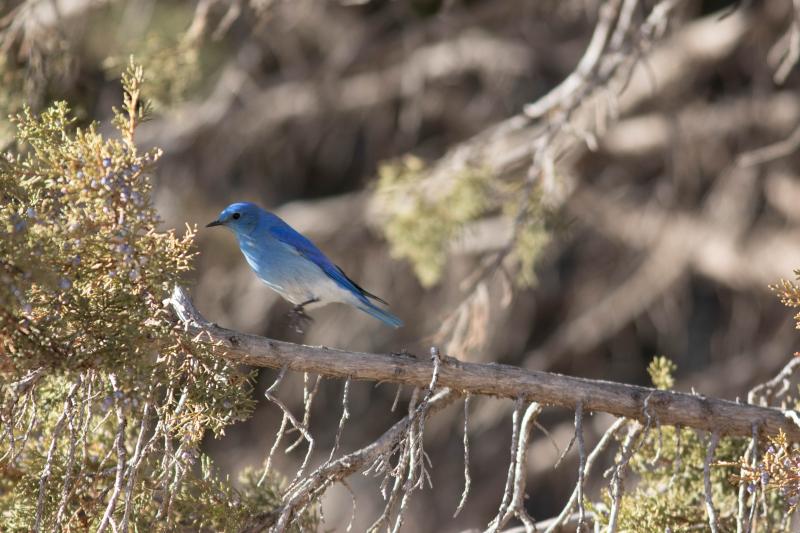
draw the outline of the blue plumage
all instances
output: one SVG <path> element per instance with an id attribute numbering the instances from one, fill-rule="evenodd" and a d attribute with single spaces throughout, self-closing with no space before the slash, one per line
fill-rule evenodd
<path id="1" fill-rule="evenodd" d="M 383 300 L 361 288 L 323 254 L 312 242 L 275 215 L 264 210 L 252 203 L 233 203 L 223 210 L 217 220 L 210 223 L 207 227 L 222 225 L 232 230 L 238 239 L 240 248 L 248 263 L 260 279 L 283 297 L 296 305 L 295 311 L 304 316 L 302 309 L 334 302 L 352 305 L 393 327 L 401 327 L 402 321 L 376 304 L 387 304 Z"/>

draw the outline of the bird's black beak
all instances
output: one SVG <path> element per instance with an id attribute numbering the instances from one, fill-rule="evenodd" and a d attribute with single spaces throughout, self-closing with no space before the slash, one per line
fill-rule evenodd
<path id="1" fill-rule="evenodd" d="M 223 224 L 222 222 L 218 220 L 214 220 L 206 225 L 205 227 L 209 228 L 210 227 L 218 226 Z"/>

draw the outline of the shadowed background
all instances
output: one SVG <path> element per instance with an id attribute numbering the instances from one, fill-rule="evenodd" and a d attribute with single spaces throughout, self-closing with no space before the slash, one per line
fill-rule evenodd
<path id="1" fill-rule="evenodd" d="M 209 222 L 231 201 L 249 200 L 273 210 L 306 235 L 361 285 L 389 301 L 407 325 L 396 332 L 358 311 L 335 305 L 313 312 L 315 322 L 302 337 L 287 327 L 289 305 L 259 282 L 239 254 L 234 237 L 224 230 L 200 230 L 193 294 L 197 307 L 211 320 L 230 328 L 286 340 L 368 351 L 402 351 L 425 355 L 443 319 L 463 301 L 465 282 L 509 236 L 508 224 L 495 212 L 457 234 L 439 283 L 423 287 L 407 260 L 392 256 L 382 229 L 384 220 L 374 196 L 380 165 L 410 153 L 432 165 L 453 148 L 519 112 L 565 78 L 576 66 L 597 23 L 598 2 L 454 1 L 276 2 L 14 2 L 0 9 L 3 41 L 13 47 L 26 76 L 10 80 L 36 109 L 55 99 L 68 99 L 84 121 L 108 122 L 110 105 L 119 103 L 119 72 L 131 53 L 144 64 L 156 105 L 154 119 L 140 128 L 137 143 L 165 150 L 157 169 L 157 204 L 168 228 Z M 535 286 L 510 290 L 500 275 L 488 280 L 482 301 L 481 344 L 454 356 L 631 383 L 648 384 L 645 369 L 653 354 L 666 354 L 678 364 L 678 388 L 734 400 L 782 366 L 798 345 L 790 314 L 767 288 L 800 267 L 800 184 L 795 153 L 761 162 L 749 151 L 790 137 L 800 118 L 797 72 L 781 72 L 781 39 L 792 21 L 791 2 L 778 0 L 739 7 L 712 1 L 678 3 L 666 38 L 654 46 L 672 59 L 658 64 L 640 98 L 597 131 L 596 140 L 569 152 L 549 243 L 537 257 Z M 425 443 L 434 465 L 434 489 L 413 500 L 406 521 L 408 531 L 453 531 L 488 522 L 495 512 L 506 476 L 511 402 L 483 399 L 473 402 L 470 429 L 473 488 L 465 512 L 452 519 L 462 488 L 462 415 L 455 406 L 431 421 Z M 280 412 L 263 400 L 253 417 L 205 446 L 222 470 L 234 477 L 245 466 L 260 466 L 280 423 Z M 552 473 L 558 454 L 545 436 L 535 433 L 529 455 L 528 508 L 537 519 L 555 515 L 574 487 L 575 451 Z M 344 450 L 369 443 L 403 414 L 389 411 L 396 392 L 394 386 L 353 383 Z M 341 409 L 341 382 L 322 381 L 311 421 L 322 460 L 333 441 Z M 357 475 L 351 485 L 359 500 L 355 531 L 364 530 L 383 507 L 374 479 Z M 336 487 L 325 498 L 327 526 L 342 530 L 350 517 L 350 494 Z M 562 448 L 572 435 L 572 413 L 548 411 L 539 419 Z M 283 381 L 280 394 L 297 411 L 302 403 L 302 375 Z M 301 450 L 275 458 L 278 469 L 291 476 L 303 458 Z M 587 443 L 594 443 L 611 419 L 600 414 L 587 421 Z M 0 90 L 2 116 L 19 109 L 22 99 Z M 274 372 L 261 371 L 256 397 L 273 381 Z M 632 14 L 639 23 L 655 2 L 640 2 Z M 8 123 L 0 118 L 0 145 L 8 143 Z"/>

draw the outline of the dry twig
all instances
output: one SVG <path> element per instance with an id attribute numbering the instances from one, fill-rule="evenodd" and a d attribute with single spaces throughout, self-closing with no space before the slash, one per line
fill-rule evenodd
<path id="1" fill-rule="evenodd" d="M 611 490 L 612 504 L 609 517 L 608 533 L 613 533 L 616 531 L 622 500 L 624 493 L 624 479 L 627 466 L 636 448 L 636 442 L 643 429 L 642 425 L 634 423 L 629 428 L 628 433 L 620 451 L 620 457 L 613 469 L 613 473 L 611 481 Z"/>
<path id="2" fill-rule="evenodd" d="M 465 483 L 460 500 L 454 513 L 453 518 L 457 517 L 460 512 L 462 511 L 468 497 L 471 484 L 471 478 L 469 470 L 469 441 L 468 430 L 469 426 L 468 422 L 469 406 L 471 395 L 467 394 L 464 400 L 464 418 L 463 437 L 464 459 L 464 479 Z"/>
<path id="3" fill-rule="evenodd" d="M 711 473 L 711 464 L 713 460 L 715 451 L 720 438 L 717 433 L 711 433 L 707 447 L 707 452 L 703 467 L 704 475 L 705 504 L 709 525 L 712 533 L 717 533 L 719 523 L 717 514 L 713 504 L 712 496 Z"/>

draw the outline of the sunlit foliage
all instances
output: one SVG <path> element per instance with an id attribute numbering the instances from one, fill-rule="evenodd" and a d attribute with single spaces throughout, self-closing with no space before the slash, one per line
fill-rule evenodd
<path id="1" fill-rule="evenodd" d="M 451 249 L 459 240 L 470 237 L 469 224 L 493 213 L 502 214 L 513 221 L 514 234 L 506 245 L 500 246 L 505 236 L 497 236 L 497 252 L 508 258 L 521 284 L 528 285 L 535 283 L 534 265 L 550 236 L 545 209 L 538 202 L 538 194 L 521 191 L 518 185 L 500 182 L 489 170 L 475 164 L 453 174 L 451 181 L 441 187 L 429 177 L 429 170 L 420 158 L 407 156 L 400 160 L 385 164 L 380 168 L 377 186 L 377 196 L 382 207 L 385 233 L 395 257 L 409 260 L 423 286 L 433 286 L 442 276 Z"/>
<path id="2" fill-rule="evenodd" d="M 634 451 L 629 464 L 630 470 L 620 508 L 618 530 L 638 532 L 661 531 L 708 531 L 704 469 L 707 457 L 709 434 L 690 428 L 657 425 L 657 420 L 653 420 L 633 443 Z M 789 485 L 792 477 L 786 474 L 787 457 L 793 457 L 784 438 L 776 436 L 767 453 L 775 460 L 766 459 L 752 467 L 746 465 L 748 439 L 725 437 L 721 438 L 716 448 L 710 470 L 711 498 L 718 515 L 720 531 L 735 531 L 739 514 L 740 482 L 744 478 L 745 498 L 753 494 L 761 481 L 770 489 L 778 488 L 759 504 L 760 520 L 771 525 L 769 531 L 783 531 L 784 519 L 793 509 L 791 488 L 781 490 L 779 486 Z M 655 357 L 648 368 L 654 386 L 660 389 L 670 389 L 674 383 L 675 363 L 664 357 Z M 604 488 L 602 500 L 592 506 L 600 525 L 607 526 L 612 504 L 611 491 Z M 731 476 L 730 466 L 738 468 L 745 464 L 744 477 Z M 621 444 L 624 440 L 625 432 L 618 435 Z"/>
<path id="3" fill-rule="evenodd" d="M 148 104 L 141 99 L 142 69 L 131 63 L 122 79 L 125 93 L 123 109 L 114 111 L 118 136 L 102 136 L 97 125 L 77 129 L 67 104 L 57 103 L 38 116 L 26 108 L 14 118 L 17 145 L 0 159 L 0 439 L 0 519 L 4 531 L 109 529 L 118 526 L 172 530 L 180 526 L 221 531 L 243 526 L 279 496 L 278 484 L 270 478 L 259 484 L 252 475 L 237 490 L 216 477 L 198 449 L 205 432 L 219 433 L 252 411 L 252 375 L 216 356 L 178 329 L 164 301 L 192 266 L 194 229 L 188 227 L 183 235 L 159 229 L 160 221 L 151 201 L 152 185 L 148 172 L 161 155 L 157 149 L 141 153 L 135 143 L 136 126 L 147 117 Z M 315 520 L 311 511 L 299 524 Z"/>

